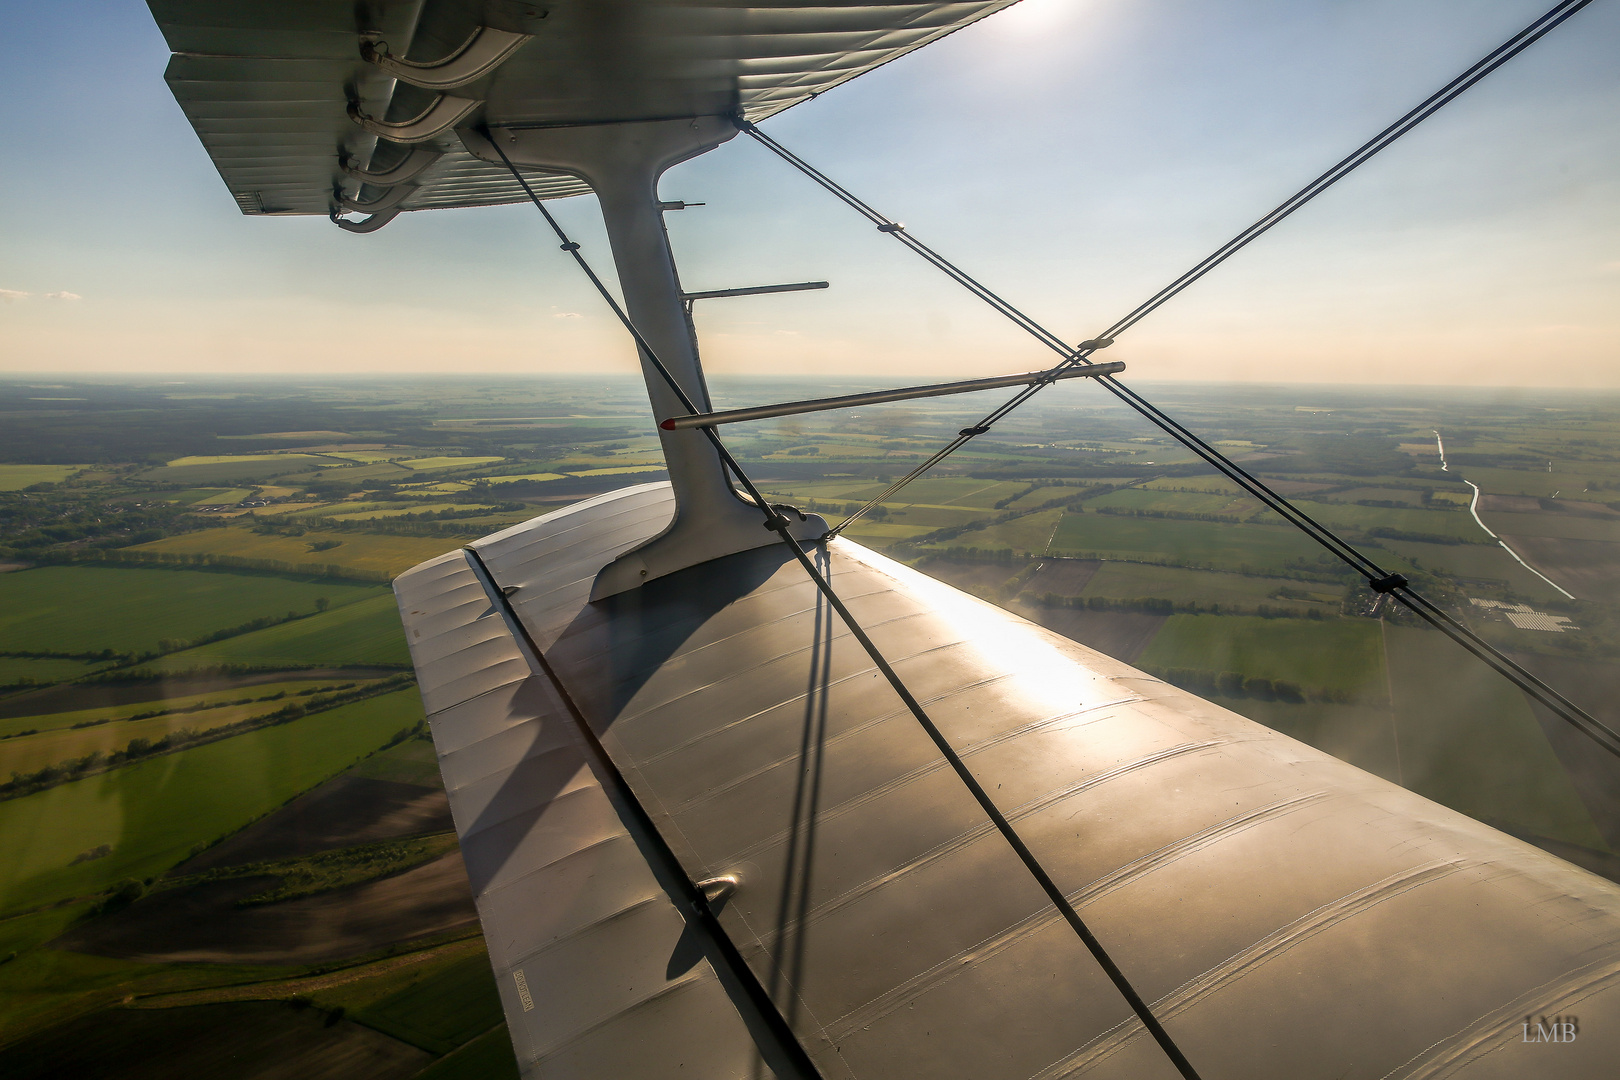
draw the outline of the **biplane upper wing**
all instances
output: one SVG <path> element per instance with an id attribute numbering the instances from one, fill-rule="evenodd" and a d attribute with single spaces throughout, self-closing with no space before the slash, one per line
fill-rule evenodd
<path id="1" fill-rule="evenodd" d="M 527 197 L 508 172 L 466 152 L 455 127 L 490 122 L 533 125 L 593 123 L 684 116 L 769 117 L 1007 6 L 1012 0 L 929 3 L 810 2 L 733 3 L 710 0 L 274 0 L 148 0 L 173 54 L 165 77 L 243 214 L 326 214 L 338 209 L 409 210 L 511 203 Z M 499 62 L 443 75 L 431 67 L 468 46 Z M 572 176 L 534 180 L 542 196 L 575 195 L 589 189 Z M 430 120 L 405 133 L 410 143 L 379 142 L 378 125 L 404 123 L 427 114 Z M 362 46 L 424 67 L 384 66 L 361 57 Z M 400 73 L 434 85 L 412 85 Z"/>

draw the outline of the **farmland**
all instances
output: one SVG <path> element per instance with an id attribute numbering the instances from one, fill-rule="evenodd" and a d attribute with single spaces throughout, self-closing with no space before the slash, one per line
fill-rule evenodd
<path id="1" fill-rule="evenodd" d="M 409 663 L 399 616 L 391 593 L 382 593 L 340 608 L 166 655 L 147 665 L 152 671 L 177 672 L 235 664 L 258 668 L 340 666 L 380 666 L 401 667 Z"/>
<path id="2" fill-rule="evenodd" d="M 66 653 L 142 653 L 157 650 L 162 640 L 189 640 L 258 618 L 313 612 L 319 599 L 341 606 L 379 590 L 352 584 L 197 571 L 91 566 L 45 566 L 0 576 L 0 650 L 32 650 Z"/>
<path id="3" fill-rule="evenodd" d="M 387 579 L 469 540 L 593 494 L 661 478 L 663 465 L 638 381 L 585 378 L 454 386 L 331 384 L 323 388 L 108 386 L 77 388 L 97 409 L 24 416 L 0 440 L 0 776 L 26 779 L 0 806 L 0 957 L 0 1073 L 23 1076 L 40 1059 L 85 1076 L 119 1053 L 149 1054 L 176 1075 L 214 1075 L 226 1044 L 209 1035 L 223 1017 L 287 1062 L 378 1062 L 369 1074 L 448 1079 L 516 1075 L 429 743 L 411 733 L 422 715 L 415 691 L 394 689 L 409 660 Z M 1379 775 L 1534 841 L 1611 860 L 1620 837 L 1620 772 L 1452 644 L 1374 595 L 1319 547 L 1137 418 L 1080 386 L 1056 387 L 854 522 L 849 537 Z M 1157 402 L 1366 553 L 1615 723 L 1613 668 L 1620 659 L 1620 403 L 1593 394 L 1508 401 L 1460 393 L 1390 402 L 1356 390 L 1282 388 L 1165 387 Z M 725 441 L 770 497 L 839 521 L 980 416 L 984 401 L 940 400 L 731 427 Z M 750 402 L 854 391 L 868 382 L 714 379 L 717 401 Z M 1470 600 L 1525 604 L 1568 620 L 1567 632 L 1525 630 Z M 255 871 L 298 886 L 267 905 L 236 907 Z M 1474 521 L 1466 479 L 1482 486 L 1480 514 L 1535 570 L 1520 564 Z M 1442 473 L 1433 431 L 1444 437 L 1450 469 Z"/>
<path id="4" fill-rule="evenodd" d="M 422 717 L 414 691 L 404 691 L 134 764 L 119 770 L 0 803 L 0 863 L 8 867 L 7 879 L 0 886 L 0 912 L 12 912 L 96 891 L 123 877 L 141 878 L 169 869 L 198 844 L 206 844 L 230 833 L 376 749 L 401 730 L 414 726 Z M 77 856 L 106 846 L 109 854 L 75 862 Z"/>
<path id="5" fill-rule="evenodd" d="M 229 528 L 194 532 L 132 547 L 130 551 L 138 555 L 218 556 L 279 561 L 295 568 L 334 566 L 392 577 L 420 562 L 443 553 L 456 544 L 422 537 L 342 533 L 310 530 L 299 535 L 257 533 L 245 528 Z"/>

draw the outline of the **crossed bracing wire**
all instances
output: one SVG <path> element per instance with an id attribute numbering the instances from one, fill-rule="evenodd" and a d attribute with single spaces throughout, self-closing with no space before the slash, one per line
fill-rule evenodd
<path id="1" fill-rule="evenodd" d="M 747 121 L 738 121 L 743 131 L 1041 342 L 1064 357 L 1052 372 L 1090 364 L 1090 356 L 1340 180 L 1592 1 L 1563 0 L 1315 179 L 1095 337 L 1072 346 L 841 185 Z M 1389 572 L 1263 482 L 1114 377 L 1105 374 L 1093 380 L 1363 576 L 1374 591 L 1388 595 L 1457 642 L 1536 701 L 1616 756 L 1620 756 L 1620 735 L 1414 590 L 1403 576 Z M 995 424 L 1054 381 L 1050 378 L 1031 383 L 972 426 L 965 428 L 929 458 L 894 481 L 828 533 L 836 535 Z"/>
<path id="2" fill-rule="evenodd" d="M 738 126 L 779 155 L 1064 357 L 1059 368 L 1087 363 L 1091 353 L 1153 311 L 1591 1 L 1565 0 L 1345 159 L 1097 337 L 1072 347 L 814 168 L 742 119 Z M 766 526 L 775 531 L 981 808 L 1185 1080 L 1198 1080 L 1197 1072 L 1075 908 L 874 643 L 791 532 L 788 523 L 751 480 L 711 426 L 700 427 L 723 464 L 763 514 Z M 1098 382 L 1362 574 L 1376 591 L 1386 593 L 1457 640 L 1540 702 L 1620 756 L 1620 736 L 1592 718 L 1411 589 L 1404 578 L 1385 571 L 1214 448 L 1110 376 L 1102 376 Z M 690 412 L 700 411 L 552 215 L 495 139 L 489 139 L 504 163 L 659 376 Z M 865 511 L 984 431 L 1049 384 L 1045 379 L 1026 388 L 869 504 Z M 812 1076 L 815 1066 L 799 1057 Z"/>

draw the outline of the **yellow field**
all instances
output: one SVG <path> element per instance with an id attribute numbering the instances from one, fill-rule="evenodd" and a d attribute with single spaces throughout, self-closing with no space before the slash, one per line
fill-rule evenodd
<path id="1" fill-rule="evenodd" d="M 439 456 L 400 460 L 396 463 L 415 470 L 429 470 L 475 466 L 503 461 L 503 457 L 461 457 Z"/>
<path id="2" fill-rule="evenodd" d="M 165 463 L 171 467 L 215 464 L 261 462 L 281 462 L 285 461 L 300 462 L 318 462 L 323 459 L 311 455 L 299 453 L 283 454 L 231 455 L 210 455 L 181 457 Z"/>
<path id="3" fill-rule="evenodd" d="M 329 688 L 351 680 L 299 679 L 258 684 L 213 692 L 49 714 L 0 719 L 0 736 L 23 730 L 51 731 L 70 727 L 74 724 L 104 720 L 125 721 L 128 717 L 162 708 L 178 708 L 201 704 L 219 706 L 248 697 L 258 698 L 283 692 L 294 694 L 300 690 Z"/>
<path id="4" fill-rule="evenodd" d="M 0 491 L 18 491 L 37 483 L 61 483 L 74 473 L 89 467 L 85 465 L 49 465 L 3 464 L 0 468 Z"/>
<path id="5" fill-rule="evenodd" d="M 569 473 L 572 475 L 586 477 L 653 472 L 660 472 L 664 470 L 664 465 L 658 464 L 656 465 L 644 465 L 601 468 L 595 468 Z"/>
<path id="6" fill-rule="evenodd" d="M 332 565 L 397 574 L 421 562 L 458 547 L 453 539 L 393 536 L 311 531 L 302 536 L 261 535 L 244 528 L 228 527 L 203 530 L 135 546 L 128 550 L 194 554 L 226 555 L 248 558 L 278 560 L 297 565 Z M 317 544 L 337 540 L 337 546 L 324 550 L 313 550 Z"/>
<path id="7" fill-rule="evenodd" d="M 552 472 L 541 472 L 517 475 L 492 476 L 487 479 L 492 486 L 506 483 L 521 482 L 534 482 L 554 480 L 563 478 L 565 474 Z"/>
<path id="8" fill-rule="evenodd" d="M 154 742 L 175 731 L 186 729 L 202 732 L 273 712 L 290 702 L 304 700 L 297 697 L 289 697 L 276 701 L 261 701 L 143 719 L 117 721 L 81 729 L 64 728 L 0 741 L 0 776 L 16 772 L 25 774 L 95 752 L 106 754 L 125 748 L 131 739 L 142 738 Z M 235 698 L 264 696 L 257 686 L 236 693 Z M 162 702 L 147 702 L 144 711 L 151 711 L 167 704 Z M 305 683 L 303 689 L 317 684 Z"/>

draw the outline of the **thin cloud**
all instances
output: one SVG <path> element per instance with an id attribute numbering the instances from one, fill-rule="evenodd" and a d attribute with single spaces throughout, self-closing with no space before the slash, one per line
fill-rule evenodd
<path id="1" fill-rule="evenodd" d="M 576 319 L 585 317 L 582 314 L 573 312 L 560 312 L 553 315 L 554 318 L 565 319 Z"/>
<path id="2" fill-rule="evenodd" d="M 48 300 L 71 301 L 77 301 L 82 299 L 82 295 L 66 291 L 56 291 L 39 294 L 28 291 L 5 289 L 0 289 L 0 301 L 7 302 L 14 302 L 38 297 Z"/>

